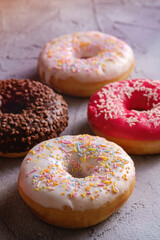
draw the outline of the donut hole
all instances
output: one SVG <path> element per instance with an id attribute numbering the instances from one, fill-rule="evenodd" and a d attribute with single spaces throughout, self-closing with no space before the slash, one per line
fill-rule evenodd
<path id="1" fill-rule="evenodd" d="M 133 111 L 131 110 L 140 111 L 138 112 L 150 110 L 152 109 L 152 107 L 148 107 L 144 105 L 145 106 L 141 106 L 136 104 L 132 104 L 128 107 L 127 108 L 127 109 Z"/>
<path id="2" fill-rule="evenodd" d="M 96 46 L 90 46 L 92 47 L 87 47 L 83 49 L 80 50 L 82 51 L 75 52 L 75 54 L 76 58 L 84 60 L 82 59 L 89 59 L 95 57 L 99 54 L 100 49 Z"/>
<path id="3" fill-rule="evenodd" d="M 24 103 L 19 101 L 17 102 L 18 101 L 14 101 L 10 102 L 7 102 L 3 104 L 2 103 L 1 109 L 2 113 L 8 113 L 19 114 L 23 113 L 21 112 L 26 109 L 26 107 Z"/>
<path id="4" fill-rule="evenodd" d="M 70 175 L 75 178 L 84 178 L 92 175 L 93 171 L 93 168 L 88 170 L 86 164 L 82 164 L 84 163 L 79 164 L 79 161 L 71 161 L 69 165 L 68 164 L 68 168 L 67 170 Z"/>
<path id="5" fill-rule="evenodd" d="M 147 111 L 152 109 L 155 103 L 156 105 L 157 103 L 153 98 L 153 96 L 148 97 L 150 96 L 146 94 L 145 95 L 144 91 L 135 91 L 135 92 L 131 94 L 133 95 L 131 97 L 126 99 L 125 104 L 127 109 L 133 111 L 131 110 L 142 111 Z"/>
<path id="6" fill-rule="evenodd" d="M 97 56 L 98 55 L 98 51 L 97 53 L 87 53 L 83 52 L 85 53 L 78 58 L 81 59 L 89 59 Z"/>

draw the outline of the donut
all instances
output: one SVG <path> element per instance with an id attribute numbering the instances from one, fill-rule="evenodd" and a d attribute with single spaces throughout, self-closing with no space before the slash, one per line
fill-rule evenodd
<path id="1" fill-rule="evenodd" d="M 57 94 L 51 89 L 40 82 L 32 81 L 28 79 L 11 79 L 7 80 L 1 80 L 0 83 L 0 156 L 7 157 L 19 157 L 23 156 L 35 145 L 40 142 L 50 138 L 57 137 L 64 130 L 67 125 L 68 119 L 68 108 L 66 103 L 61 96 Z"/>
<path id="2" fill-rule="evenodd" d="M 128 153 L 141 155 L 144 154 L 151 154 L 160 153 L 160 81 L 156 80 L 144 79 L 134 79 L 132 80 L 128 80 L 112 83 L 107 85 L 102 88 L 90 98 L 88 109 L 88 120 L 91 127 L 94 133 L 118 144 Z"/>
<path id="3" fill-rule="evenodd" d="M 134 64 L 134 57 L 132 49 L 124 42 L 113 36 L 107 35 L 101 32 L 93 31 L 89 32 L 80 32 L 55 38 L 45 45 L 38 59 L 38 72 L 41 78 L 41 80 L 58 91 L 72 96 L 89 97 L 106 84 L 128 78 L 133 68 Z"/>
<path id="4" fill-rule="evenodd" d="M 18 186 L 20 195 L 33 212 L 41 219 L 50 224 L 61 227 L 70 228 L 82 228 L 94 225 L 104 220 L 121 206 L 129 197 L 133 190 L 135 183 L 135 171 L 134 164 L 130 157 L 125 153 L 123 149 L 114 143 L 110 142 L 103 138 L 87 135 L 78 135 L 76 136 L 65 136 L 45 141 L 35 146 L 27 155 L 24 159 L 21 166 L 18 181 Z"/>

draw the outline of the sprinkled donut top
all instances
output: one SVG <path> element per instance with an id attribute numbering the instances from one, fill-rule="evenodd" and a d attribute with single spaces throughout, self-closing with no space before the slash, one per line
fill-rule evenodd
<path id="1" fill-rule="evenodd" d="M 155 140 L 159 139 L 160 133 L 160 81 L 156 80 L 142 79 L 135 79 L 133 80 L 127 80 L 119 82 L 112 83 L 105 86 L 92 96 L 89 103 L 88 112 L 88 119 L 91 125 L 104 133 L 108 136 L 114 136 L 112 137 L 140 140 Z"/>
<path id="2" fill-rule="evenodd" d="M 118 196 L 124 193 L 129 187 L 135 176 L 135 171 L 133 162 L 129 156 L 117 145 L 102 138 L 88 135 L 79 135 L 77 136 L 66 136 L 53 139 L 41 143 L 33 148 L 25 158 L 22 164 L 19 177 L 19 184 L 27 196 L 44 207 L 48 207 L 61 209 L 65 206 L 69 206 L 74 210 L 78 210 L 82 211 L 88 208 L 96 208 L 102 205 L 108 201 L 112 201 Z"/>
<path id="3" fill-rule="evenodd" d="M 45 78 L 48 84 L 49 84 L 50 79 L 53 75 L 56 79 L 65 79 L 71 77 L 76 79 L 81 82 L 87 82 L 98 81 L 111 80 L 127 72 L 133 63 L 134 59 L 133 53 L 131 48 L 127 44 L 120 40 L 112 36 L 100 32 L 94 31 L 89 32 L 78 32 L 71 35 L 67 35 L 56 38 L 52 40 L 44 46 L 39 58 L 39 69 L 41 77 L 45 71 Z"/>

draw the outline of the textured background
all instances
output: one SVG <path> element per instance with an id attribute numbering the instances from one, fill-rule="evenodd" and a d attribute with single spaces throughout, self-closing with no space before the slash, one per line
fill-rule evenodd
<path id="1" fill-rule="evenodd" d="M 40 80 L 36 72 L 37 57 L 43 45 L 52 38 L 60 35 L 77 31 L 93 30 L 97 30 L 112 34 L 122 39 L 132 46 L 135 53 L 136 65 L 131 77 L 136 77 L 160 79 L 160 0 L 137 0 L 133 1 L 121 0 L 58 0 L 0 0 L 0 79 L 6 79 L 11 77 L 22 78 L 27 78 Z M 4 240 L 11 239 L 23 239 L 29 240 L 44 239 L 48 240 L 71 239 L 88 239 L 92 240 L 99 239 L 155 239 L 160 240 L 160 155 L 153 156 L 132 156 L 136 166 L 137 178 L 136 186 L 132 195 L 125 205 L 105 221 L 97 226 L 86 229 L 78 230 L 67 230 L 51 226 L 43 222 L 33 215 L 22 200 L 17 189 L 17 181 L 20 164 L 22 159 L 0 159 L 0 239 Z M 70 134 L 91 133 L 88 126 L 86 114 L 87 106 L 89 99 L 83 99 L 64 96 L 69 105 L 69 126 L 63 134 Z"/>

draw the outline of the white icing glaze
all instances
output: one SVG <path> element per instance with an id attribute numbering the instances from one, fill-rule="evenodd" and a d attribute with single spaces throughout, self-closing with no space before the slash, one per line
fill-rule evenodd
<path id="1" fill-rule="evenodd" d="M 126 43 L 112 36 L 100 32 L 93 31 L 89 32 L 78 32 L 71 35 L 67 35 L 56 38 L 47 43 L 44 47 L 39 57 L 39 73 L 42 79 L 43 72 L 45 74 L 44 81 L 48 84 L 50 84 L 50 80 L 53 75 L 56 80 L 72 77 L 80 82 L 100 82 L 105 80 L 111 80 L 120 76 L 128 71 L 134 61 L 133 51 Z"/>
<path id="2" fill-rule="evenodd" d="M 83 211 L 87 209 L 99 208 L 104 204 L 111 201 L 128 190 L 135 176 L 135 171 L 134 164 L 130 157 L 125 153 L 121 147 L 100 137 L 96 137 L 88 135 L 80 135 L 76 136 L 66 136 L 53 139 L 40 143 L 31 150 L 25 158 L 22 163 L 19 176 L 19 185 L 27 196 L 39 204 L 47 208 L 54 208 L 63 209 L 64 206 L 68 206 L 75 210 Z"/>

